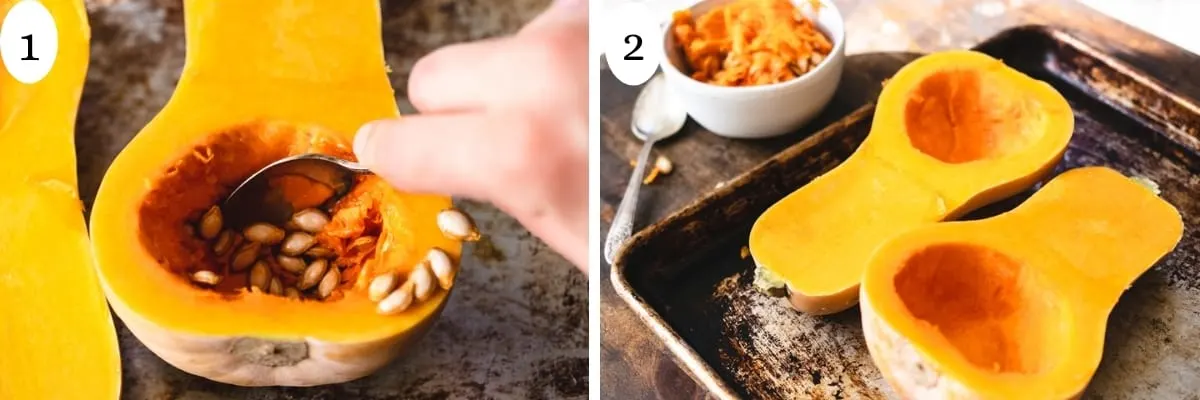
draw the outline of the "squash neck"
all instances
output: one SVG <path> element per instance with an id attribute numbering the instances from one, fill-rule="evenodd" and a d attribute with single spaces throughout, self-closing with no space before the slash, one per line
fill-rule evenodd
<path id="1" fill-rule="evenodd" d="M 208 83 L 219 81 L 240 85 L 284 84 L 289 85 L 317 84 L 331 86 L 351 82 L 387 82 L 381 35 L 381 20 L 378 0 L 300 0 L 264 1 L 184 0 L 184 11 L 187 59 L 180 81 L 202 80 Z"/>

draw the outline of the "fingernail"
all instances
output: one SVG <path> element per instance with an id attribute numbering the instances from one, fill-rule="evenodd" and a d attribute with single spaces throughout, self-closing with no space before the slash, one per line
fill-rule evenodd
<path id="1" fill-rule="evenodd" d="M 358 160 L 358 162 L 364 165 L 371 165 L 371 153 L 368 149 L 371 134 L 374 132 L 372 123 L 365 124 L 357 131 L 353 140 L 353 150 Z"/>

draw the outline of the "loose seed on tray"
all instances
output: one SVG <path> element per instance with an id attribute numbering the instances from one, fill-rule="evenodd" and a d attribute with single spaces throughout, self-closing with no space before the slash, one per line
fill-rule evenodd
<path id="1" fill-rule="evenodd" d="M 201 218 L 199 226 L 199 232 L 204 239 L 213 239 L 219 234 L 223 226 L 223 216 L 220 208 L 216 206 L 212 206 Z"/>
<path id="2" fill-rule="evenodd" d="M 336 268 L 330 268 L 321 280 L 317 289 L 317 294 L 319 298 L 324 299 L 330 296 L 336 288 L 340 282 L 340 271 Z"/>
<path id="3" fill-rule="evenodd" d="M 414 294 L 417 300 L 424 301 L 433 293 L 434 283 L 433 277 L 426 262 L 421 262 L 416 267 L 408 276 L 408 282 L 412 282 L 414 289 Z"/>
<path id="4" fill-rule="evenodd" d="M 215 254 L 219 256 L 223 256 L 229 251 L 233 249 L 235 233 L 231 230 L 226 229 L 220 233 L 212 248 Z"/>
<path id="5" fill-rule="evenodd" d="M 269 267 L 264 261 L 257 261 L 250 270 L 249 282 L 250 286 L 264 292 L 268 291 L 271 279 L 271 272 Z"/>
<path id="6" fill-rule="evenodd" d="M 192 280 L 196 282 L 208 285 L 215 285 L 221 282 L 221 277 L 212 271 L 204 270 L 193 272 L 192 276 Z"/>
<path id="7" fill-rule="evenodd" d="M 292 216 L 290 223 L 294 225 L 300 229 L 310 233 L 317 233 L 321 231 L 330 220 L 328 216 L 323 212 L 316 209 L 310 208 L 299 211 Z"/>
<path id="8" fill-rule="evenodd" d="M 241 271 L 253 264 L 258 257 L 258 254 L 261 247 L 261 244 L 257 242 L 248 242 L 238 249 L 234 255 L 230 266 L 235 271 Z"/>
<path id="9" fill-rule="evenodd" d="M 395 272 L 389 272 L 373 278 L 368 288 L 368 296 L 371 301 L 378 302 L 380 301 L 395 289 L 398 278 Z"/>
<path id="10" fill-rule="evenodd" d="M 293 232 L 285 238 L 281 247 L 281 252 L 287 255 L 293 256 L 300 255 L 314 245 L 316 239 L 311 235 L 304 232 Z"/>
<path id="11" fill-rule="evenodd" d="M 455 266 L 447 253 L 439 248 L 432 248 L 427 254 L 425 261 L 429 264 L 430 269 L 442 289 L 449 290 L 452 286 L 456 273 Z"/>
<path id="12" fill-rule="evenodd" d="M 249 240 L 268 245 L 276 245 L 284 239 L 285 231 L 282 229 L 273 225 L 265 223 L 255 223 L 244 229 L 243 235 Z"/>
<path id="13" fill-rule="evenodd" d="M 283 286 L 281 281 L 276 277 L 272 277 L 268 288 L 268 292 L 273 295 L 278 296 L 283 296 Z"/>
<path id="14" fill-rule="evenodd" d="M 466 214 L 456 209 L 451 208 L 440 212 L 437 216 L 437 224 L 442 233 L 449 238 L 462 241 L 476 241 L 481 237 L 473 220 Z"/>
<path id="15" fill-rule="evenodd" d="M 299 290 L 293 287 L 288 287 L 284 289 L 284 296 L 290 299 L 298 300 L 301 298 L 301 294 Z"/>
<path id="16" fill-rule="evenodd" d="M 410 282 L 406 282 L 379 302 L 377 306 L 377 313 L 385 315 L 392 315 L 405 311 L 413 302 L 413 286 Z"/>
<path id="17" fill-rule="evenodd" d="M 307 266 L 302 258 L 285 255 L 278 255 L 277 260 L 280 266 L 287 271 L 293 274 L 301 274 L 306 270 Z"/>
<path id="18" fill-rule="evenodd" d="M 314 258 L 333 258 L 334 254 L 332 250 L 322 247 L 313 247 L 306 251 L 304 255 Z"/>
<path id="19" fill-rule="evenodd" d="M 328 266 L 328 261 L 323 259 L 318 259 L 311 262 L 304 272 L 297 286 L 300 290 L 307 290 L 318 284 L 326 273 L 326 270 Z"/>

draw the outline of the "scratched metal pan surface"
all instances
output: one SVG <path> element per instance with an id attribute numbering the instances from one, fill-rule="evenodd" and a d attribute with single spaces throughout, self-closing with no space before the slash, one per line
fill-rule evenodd
<path id="1" fill-rule="evenodd" d="M 719 398 L 782 398 L 861 399 L 891 398 L 895 396 L 872 363 L 865 346 L 857 307 L 828 317 L 812 317 L 792 311 L 782 300 L 761 295 L 752 288 L 753 262 L 740 256 L 752 223 L 769 206 L 847 158 L 868 133 L 873 109 L 868 105 L 750 170 L 730 183 L 636 235 L 615 260 L 612 276 L 615 288 L 670 349 L 691 376 Z M 1200 124 L 1200 108 L 1066 33 L 1037 25 L 1005 31 L 975 47 L 1032 76 L 1051 84 L 1067 98 L 1075 114 L 1075 133 L 1055 175 L 1069 168 L 1097 165 L 1109 166 L 1126 174 L 1146 176 L 1160 185 L 1163 197 L 1179 209 L 1187 228 L 1177 248 L 1136 281 L 1123 296 L 1109 318 L 1103 360 L 1083 398 L 1106 399 L 1200 399 L 1200 247 L 1195 227 L 1200 225 L 1200 140 L 1195 133 Z M 968 215 L 967 219 L 987 217 L 1013 208 L 1037 188 Z"/>

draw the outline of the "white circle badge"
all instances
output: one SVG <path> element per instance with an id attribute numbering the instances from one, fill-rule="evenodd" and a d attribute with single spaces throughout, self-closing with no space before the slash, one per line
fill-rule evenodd
<path id="1" fill-rule="evenodd" d="M 650 79 L 659 66 L 659 61 L 662 56 L 662 33 L 649 8 L 640 2 L 627 2 L 608 11 L 605 15 L 602 44 L 608 66 L 616 78 L 626 85 L 634 86 L 643 84 Z"/>
<path id="2" fill-rule="evenodd" d="M 39 0 L 22 0 L 13 6 L 0 24 L 0 56 L 8 72 L 17 80 L 23 83 L 30 84 L 40 81 L 47 75 L 54 63 L 58 49 L 58 34 L 53 16 Z"/>

